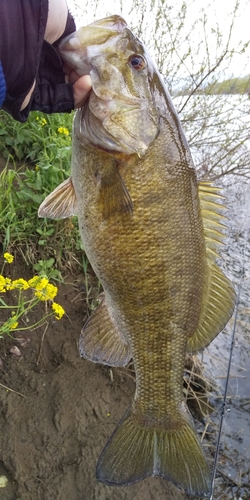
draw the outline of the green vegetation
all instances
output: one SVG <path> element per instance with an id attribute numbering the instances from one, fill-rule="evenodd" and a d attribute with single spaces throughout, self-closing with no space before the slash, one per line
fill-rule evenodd
<path id="1" fill-rule="evenodd" d="M 14 331 L 31 330 L 48 323 L 50 318 L 60 319 L 64 313 L 62 306 L 53 300 L 58 288 L 49 281 L 63 281 L 68 271 L 79 271 L 84 273 L 84 285 L 86 292 L 86 303 L 89 310 L 96 306 L 96 294 L 93 290 L 93 281 L 88 260 L 83 250 L 76 217 L 62 220 L 38 219 L 38 208 L 45 197 L 70 175 L 72 122 L 74 114 L 62 114 L 46 115 L 36 112 L 31 113 L 27 122 L 21 123 L 15 121 L 3 111 L 0 111 L 0 256 L 4 254 L 3 266 L 0 275 L 0 310 L 2 317 L 0 324 L 0 337 L 12 336 Z M 14 256 L 20 255 L 33 274 L 32 279 L 26 280 L 21 277 L 13 280 L 14 268 L 5 268 L 14 260 Z M 41 301 L 46 303 L 46 308 L 41 308 Z M 40 316 L 35 314 L 38 309 Z"/>
<path id="2" fill-rule="evenodd" d="M 208 84 L 204 87 L 197 88 L 195 92 L 197 96 L 200 94 L 217 95 L 234 95 L 236 94 L 241 95 L 246 94 L 250 94 L 250 75 L 242 77 L 232 78 L 220 81 L 216 80 Z M 190 93 L 190 82 L 178 90 L 174 91 L 174 96 L 188 96 Z"/>
<path id="3" fill-rule="evenodd" d="M 215 95 L 220 94 L 218 95 L 239 94 L 250 94 L 250 75 L 243 77 L 233 78 L 222 81 L 221 82 L 217 81 L 208 85 L 204 90 L 206 94 Z"/>
<path id="4" fill-rule="evenodd" d="M 77 263 L 76 255 L 82 248 L 76 218 L 54 221 L 47 219 L 39 219 L 37 213 L 39 205 L 51 191 L 69 176 L 70 170 L 71 146 L 71 134 L 73 114 L 62 114 L 46 115 L 36 112 L 31 113 L 27 122 L 23 123 L 16 122 L 4 112 L 0 110 L 0 155 L 5 159 L 0 176 L 0 244 L 3 250 L 20 250 L 28 264 L 32 264 L 35 271 L 57 279 L 60 275 L 59 271 Z"/>

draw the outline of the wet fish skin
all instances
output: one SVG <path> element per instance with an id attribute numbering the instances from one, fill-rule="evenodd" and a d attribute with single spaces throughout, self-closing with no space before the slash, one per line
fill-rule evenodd
<path id="1" fill-rule="evenodd" d="M 183 399 L 182 380 L 186 352 L 204 347 L 220 332 L 232 314 L 235 297 L 230 282 L 216 265 L 214 252 L 221 239 L 217 190 L 208 184 L 198 185 L 190 152 L 175 109 L 159 74 L 145 48 L 127 27 L 125 21 L 118 16 L 112 16 L 82 29 L 64 40 L 60 47 L 62 57 L 81 74 L 91 74 L 93 89 L 88 102 L 75 116 L 73 132 L 73 145 L 71 178 L 49 195 L 39 209 L 39 215 L 57 218 L 77 214 L 84 247 L 89 260 L 103 286 L 105 297 L 82 331 L 79 346 L 81 355 L 93 361 L 122 367 L 133 357 L 136 376 L 136 390 L 133 404 L 115 430 L 102 453 L 97 466 L 97 478 L 109 485 L 128 485 L 149 476 L 157 475 L 172 481 L 188 493 L 209 497 L 210 487 L 210 471 L 192 425 L 192 421 Z"/>

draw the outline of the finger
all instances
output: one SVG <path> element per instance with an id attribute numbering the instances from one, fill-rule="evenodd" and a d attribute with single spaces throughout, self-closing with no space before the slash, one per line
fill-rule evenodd
<path id="1" fill-rule="evenodd" d="M 74 94 L 75 108 L 77 108 L 82 107 L 82 106 L 86 100 L 91 89 L 91 79 L 89 75 L 85 75 L 81 77 L 74 83 L 73 88 Z"/>

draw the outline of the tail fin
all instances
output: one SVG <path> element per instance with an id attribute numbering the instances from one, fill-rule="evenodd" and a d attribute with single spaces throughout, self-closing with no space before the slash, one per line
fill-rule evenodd
<path id="1" fill-rule="evenodd" d="M 178 428 L 169 430 L 157 428 L 144 427 L 139 424 L 130 410 L 129 410 L 118 425 L 105 447 L 98 461 L 96 472 L 97 479 L 109 485 L 130 485 L 149 476 L 159 476 L 185 489 L 186 493 L 208 498 L 211 486 L 211 474 L 200 444 L 190 424 L 184 420 L 178 423 Z"/>

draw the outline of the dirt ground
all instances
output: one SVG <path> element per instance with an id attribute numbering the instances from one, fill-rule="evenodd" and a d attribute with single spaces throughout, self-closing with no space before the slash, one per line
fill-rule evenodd
<path id="1" fill-rule="evenodd" d="M 56 299 L 66 310 L 67 315 L 60 321 L 52 320 L 47 330 L 43 327 L 23 335 L 21 339 L 0 339 L 0 427 L 1 431 L 0 454 L 0 474 L 8 477 L 7 487 L 0 489 L 0 500 L 142 500 L 182 500 L 186 497 L 175 486 L 158 478 L 150 478 L 129 487 L 109 487 L 97 481 L 95 477 L 95 468 L 99 455 L 115 426 L 130 404 L 133 396 L 135 387 L 133 378 L 127 369 L 113 369 L 89 362 L 79 357 L 77 345 L 80 331 L 86 316 L 86 304 L 79 279 L 74 282 L 74 277 L 68 275 L 67 284 L 59 286 L 59 293 Z M 12 264 L 13 278 L 21 277 L 30 278 L 26 270 Z M 21 357 L 17 357 L 9 351 L 15 345 L 20 349 Z"/>

